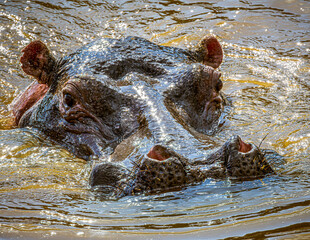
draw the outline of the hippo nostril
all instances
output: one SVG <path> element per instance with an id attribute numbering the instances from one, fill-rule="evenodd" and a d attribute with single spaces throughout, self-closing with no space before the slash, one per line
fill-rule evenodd
<path id="1" fill-rule="evenodd" d="M 171 155 L 169 151 L 164 147 L 160 145 L 156 145 L 154 146 L 153 146 L 147 155 L 150 158 L 161 161 L 165 160 L 171 157 Z"/>
<path id="2" fill-rule="evenodd" d="M 238 151 L 244 153 L 245 153 L 249 152 L 252 148 L 251 144 L 248 144 L 244 142 L 240 139 L 239 140 L 239 147 Z"/>

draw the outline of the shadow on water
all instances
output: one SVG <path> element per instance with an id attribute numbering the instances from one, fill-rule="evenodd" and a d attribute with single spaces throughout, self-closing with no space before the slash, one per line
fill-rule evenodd
<path id="1" fill-rule="evenodd" d="M 310 119 L 309 51 L 310 5 L 308 1 L 207 1 L 143 1 L 41 1 L 6 1 L 0 1 L 0 129 L 0 238 L 37 238 L 74 239 L 78 238 L 141 239 L 149 238 L 158 239 L 254 239 L 272 238 L 309 239 L 310 219 L 309 161 Z M 268 134 L 262 144 L 263 148 L 271 149 L 286 157 L 287 163 L 282 167 L 278 167 L 276 176 L 269 176 L 260 180 L 241 182 L 207 180 L 201 184 L 187 187 L 176 192 L 126 197 L 119 199 L 106 199 L 89 189 L 88 178 L 91 166 L 50 142 L 32 129 L 12 129 L 8 127 L 10 120 L 9 104 L 32 80 L 23 74 L 19 66 L 20 50 L 32 40 L 40 39 L 47 43 L 56 56 L 62 57 L 98 37 L 114 37 L 132 35 L 143 37 L 159 44 L 186 48 L 195 45 L 205 34 L 216 34 L 224 45 L 225 59 L 221 67 L 224 84 L 224 91 L 233 100 L 233 108 L 228 117 L 230 122 L 212 141 L 220 145 L 230 136 L 236 134 L 257 145 Z"/>

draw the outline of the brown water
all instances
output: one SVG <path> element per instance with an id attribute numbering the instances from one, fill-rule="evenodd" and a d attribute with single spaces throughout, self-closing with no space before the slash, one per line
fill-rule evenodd
<path id="1" fill-rule="evenodd" d="M 0 0 L 0 184 L 0 238 L 15 238 L 40 239 L 44 238 L 67 239 L 86 238 L 101 239 L 222 239 L 231 238 L 270 239 L 279 238 L 310 239 L 310 84 L 309 80 L 310 62 L 310 1 L 284 0 L 237 1 L 171 0 L 160 1 L 150 0 L 124 0 L 110 1 L 88 0 L 82 1 L 74 0 L 48 1 L 36 0 L 20 1 Z M 91 166 L 82 160 L 76 158 L 60 147 L 52 144 L 38 133 L 30 129 L 8 129 L 9 113 L 8 107 L 14 97 L 32 81 L 20 69 L 19 62 L 20 50 L 32 40 L 40 39 L 48 44 L 56 56 L 63 56 L 99 37 L 116 37 L 124 35 L 136 35 L 164 45 L 186 47 L 196 43 L 205 35 L 210 33 L 217 35 L 224 47 L 225 59 L 220 70 L 223 75 L 225 93 L 231 97 L 234 107 L 229 117 L 230 123 L 213 140 L 220 144 L 233 134 L 238 134 L 245 140 L 258 144 L 268 132 L 269 134 L 261 147 L 272 149 L 286 157 L 286 166 L 276 166 L 277 175 L 254 181 L 239 183 L 208 180 L 200 185 L 186 188 L 179 192 L 172 192 L 156 195 L 127 197 L 117 200 L 103 199 L 88 188 L 88 177 Z"/>

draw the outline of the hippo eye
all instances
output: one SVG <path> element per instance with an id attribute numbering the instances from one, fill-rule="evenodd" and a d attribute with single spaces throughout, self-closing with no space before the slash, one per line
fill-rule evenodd
<path id="1" fill-rule="evenodd" d="M 64 102 L 68 107 L 72 107 L 74 106 L 76 102 L 72 96 L 73 95 L 68 94 L 70 93 L 65 93 L 64 96 Z"/>
<path id="2" fill-rule="evenodd" d="M 216 90 L 219 91 L 222 89 L 223 85 L 223 83 L 221 79 L 218 79 L 218 81 L 216 85 Z"/>

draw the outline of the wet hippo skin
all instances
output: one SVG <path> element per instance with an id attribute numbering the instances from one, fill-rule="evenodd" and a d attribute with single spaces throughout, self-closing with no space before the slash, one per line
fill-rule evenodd
<path id="1" fill-rule="evenodd" d="M 214 135 L 220 129 L 223 110 L 228 103 L 221 90 L 223 86 L 218 70 L 223 58 L 222 46 L 214 36 L 208 36 L 201 40 L 195 49 L 191 50 L 157 45 L 147 40 L 136 37 L 129 37 L 118 39 L 99 39 L 85 46 L 64 58 L 58 59 L 52 56 L 47 46 L 41 41 L 32 42 L 22 50 L 23 54 L 20 60 L 24 72 L 36 79 L 13 104 L 14 124 L 19 127 L 31 127 L 39 130 L 77 156 L 86 160 L 99 159 L 103 162 L 94 167 L 90 180 L 91 186 L 103 186 L 122 195 L 153 191 L 174 189 L 190 184 L 200 182 L 209 177 L 216 178 L 229 177 L 239 179 L 251 179 L 260 177 L 273 172 L 261 150 L 254 145 L 245 143 L 235 135 L 221 147 L 212 153 L 204 147 L 198 136 Z M 201 153 L 201 158 L 193 159 L 185 154 L 189 152 Z"/>

